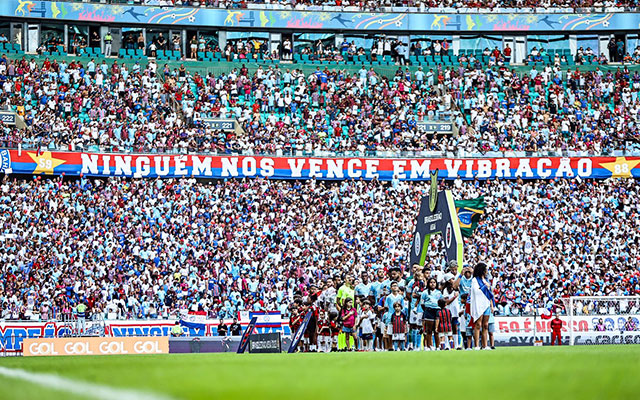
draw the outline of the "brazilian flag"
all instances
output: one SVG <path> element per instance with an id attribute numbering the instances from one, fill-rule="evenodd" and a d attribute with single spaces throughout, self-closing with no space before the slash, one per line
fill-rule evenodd
<path id="1" fill-rule="evenodd" d="M 459 220 L 461 233 L 467 237 L 471 237 L 478 224 L 480 217 L 484 212 L 486 205 L 484 201 L 484 197 L 479 197 L 475 199 L 465 200 L 456 200 L 455 205 Z"/>

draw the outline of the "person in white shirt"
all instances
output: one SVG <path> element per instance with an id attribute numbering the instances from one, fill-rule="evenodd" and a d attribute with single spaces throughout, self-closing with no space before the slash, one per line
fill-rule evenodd
<path id="1" fill-rule="evenodd" d="M 452 320 L 452 330 L 453 340 L 449 347 L 458 349 L 461 348 L 458 342 L 458 317 L 460 309 L 457 298 L 459 294 L 454 285 L 454 280 L 455 276 L 448 271 L 444 276 L 443 298 L 449 304 L 445 307 L 451 312 Z"/>
<path id="2" fill-rule="evenodd" d="M 442 47 L 440 43 L 436 40 L 433 45 L 434 53 L 434 54 L 439 55 L 440 55 Z"/>
<path id="3" fill-rule="evenodd" d="M 369 300 L 365 300 L 363 304 L 361 313 L 359 319 L 358 325 L 360 329 L 361 333 L 362 343 L 362 349 L 366 351 L 372 351 L 373 338 L 373 334 L 375 329 L 374 325 L 376 316 L 374 312 L 372 311 Z"/>

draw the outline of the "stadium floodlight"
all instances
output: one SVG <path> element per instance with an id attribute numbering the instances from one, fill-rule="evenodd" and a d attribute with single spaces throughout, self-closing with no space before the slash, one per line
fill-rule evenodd
<path id="1" fill-rule="evenodd" d="M 568 328 L 570 339 L 570 345 L 626 344 L 640 344 L 640 296 L 572 296 L 564 301 L 568 318 Z"/>

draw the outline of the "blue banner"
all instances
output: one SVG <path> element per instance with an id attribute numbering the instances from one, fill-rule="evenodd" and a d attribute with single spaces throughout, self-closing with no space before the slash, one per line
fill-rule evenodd
<path id="1" fill-rule="evenodd" d="M 599 13 L 591 14 L 557 13 L 546 14 L 521 12 L 515 9 L 510 13 L 437 13 L 431 14 L 400 12 L 390 13 L 379 13 L 273 10 L 219 9 L 196 7 L 176 7 L 142 6 L 119 4 L 115 5 L 54 1 L 4 0 L 0 4 L 0 16 L 13 19 L 17 17 L 93 23 L 112 23 L 146 25 L 171 25 L 262 29 L 390 31 L 495 32 L 529 32 L 533 31 L 558 33 L 569 32 L 611 30 L 626 30 L 633 31 L 638 29 L 638 18 L 636 13 Z"/>

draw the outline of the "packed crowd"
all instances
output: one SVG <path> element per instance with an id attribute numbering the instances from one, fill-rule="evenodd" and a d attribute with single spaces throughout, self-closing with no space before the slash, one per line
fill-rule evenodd
<path id="1" fill-rule="evenodd" d="M 584 64 L 595 63 L 602 65 L 606 65 L 612 62 L 626 64 L 637 64 L 640 60 L 640 47 L 636 47 L 634 51 L 631 53 L 627 51 L 627 46 L 622 39 L 617 39 L 611 38 L 606 47 L 608 55 L 607 57 L 604 52 L 597 53 L 588 46 L 586 50 L 582 47 L 578 48 L 575 59 L 576 64 L 580 65 Z"/>
<path id="2" fill-rule="evenodd" d="M 464 84 L 453 85 L 452 94 L 461 106 L 473 132 L 468 139 L 471 151 L 474 147 L 490 151 L 515 149 L 528 151 L 575 150 L 596 154 L 613 149 L 634 151 L 638 149 L 638 126 L 637 122 L 639 107 L 637 92 L 640 87 L 640 75 L 637 70 L 632 73 L 625 67 L 612 71 L 580 71 L 579 67 L 563 72 L 560 67 L 547 64 L 544 68 L 533 66 L 527 74 L 520 76 L 505 68 L 482 71 L 459 71 L 457 78 L 454 71 L 450 72 L 452 79 Z"/>
<path id="3" fill-rule="evenodd" d="M 0 136 L 0 145 L 13 147 L 19 144 L 49 148 L 91 149 L 94 145 L 115 150 L 153 151 L 190 151 L 288 154 L 293 152 L 350 151 L 366 154 L 375 151 L 507 151 L 576 150 L 594 153 L 610 150 L 637 150 L 640 74 L 629 70 L 580 72 L 579 68 L 562 71 L 559 66 L 532 67 L 528 73 L 520 74 L 504 66 L 483 67 L 480 63 L 419 69 L 413 72 L 399 68 L 394 76 L 387 78 L 364 66 L 353 74 L 335 67 L 318 67 L 310 73 L 275 66 L 259 67 L 253 74 L 244 66 L 220 75 L 192 73 L 182 66 L 173 69 L 152 60 L 143 66 L 139 61 L 128 67 L 117 62 L 42 61 L 0 58 L 0 106 L 17 111 L 29 127 L 25 130 L 4 126 Z M 459 129 L 458 136 L 441 136 L 420 130 L 420 121 L 451 119 Z M 203 118 L 236 119 L 244 128 L 233 132 L 215 131 L 201 123 Z"/>
<path id="4" fill-rule="evenodd" d="M 78 301 L 86 305 L 88 315 L 103 315 L 112 318 L 162 318 L 176 315 L 182 310 L 203 311 L 211 318 L 232 318 L 241 310 L 277 310 L 294 319 L 295 309 L 313 299 L 320 310 L 334 312 L 336 293 L 347 279 L 357 295 L 366 297 L 352 304 L 358 313 L 367 298 L 379 318 L 383 309 L 377 307 L 384 295 L 408 300 L 417 298 L 433 277 L 439 289 L 460 277 L 446 266 L 442 240 L 437 236 L 432 240 L 424 269 L 406 264 L 418 201 L 428 190 L 427 184 L 396 181 L 389 183 L 358 181 L 343 182 L 247 180 L 199 182 L 193 179 L 173 180 L 71 180 L 63 178 L 20 180 L 4 176 L 0 188 L 0 318 L 46 320 L 72 314 Z M 464 263 L 473 266 L 482 261 L 488 265 L 487 280 L 496 301 L 494 312 L 499 315 L 531 314 L 537 307 L 551 307 L 557 299 L 571 295 L 640 295 L 638 183 L 634 180 L 600 181 L 573 180 L 464 182 L 459 179 L 449 184 L 457 199 L 484 196 L 487 203 L 486 215 L 465 245 Z"/>

